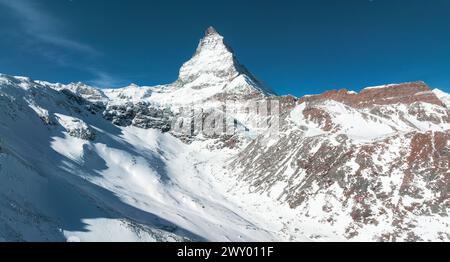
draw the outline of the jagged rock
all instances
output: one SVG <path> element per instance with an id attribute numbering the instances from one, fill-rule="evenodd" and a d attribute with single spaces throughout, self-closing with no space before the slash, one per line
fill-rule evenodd
<path id="1" fill-rule="evenodd" d="M 346 89 L 330 91 L 320 95 L 310 96 L 301 98 L 300 102 L 310 102 L 320 100 L 334 100 L 350 106 L 359 108 L 368 107 L 375 105 L 385 105 L 398 103 L 407 104 L 412 104 L 416 102 L 424 102 L 434 104 L 439 106 L 443 106 L 443 103 L 424 82 L 411 82 L 413 83 L 396 84 L 370 88 L 365 89 L 359 93 L 350 92 Z"/>
<path id="2" fill-rule="evenodd" d="M 99 89 L 91 87 L 83 83 L 79 82 L 77 83 L 72 83 L 64 87 L 64 89 L 66 89 L 88 101 L 95 102 L 103 102 L 107 100 L 107 98 L 103 92 Z"/>
<path id="3" fill-rule="evenodd" d="M 95 140 L 96 136 L 96 134 L 94 130 L 87 124 L 83 121 L 83 120 L 68 116 L 59 114 L 58 113 L 56 117 L 59 122 L 64 128 L 70 136 L 78 138 L 85 140 L 89 140 L 91 141 Z"/>
<path id="4" fill-rule="evenodd" d="M 376 225 L 384 229 L 373 235 L 373 240 L 403 241 L 418 240 L 416 228 L 422 226 L 416 219 L 427 217 L 438 224 L 446 219 L 449 204 L 450 160 L 450 125 L 448 108 L 421 83 L 398 85 L 365 90 L 358 95 L 344 91 L 337 91 L 290 101 L 291 114 L 282 114 L 281 136 L 276 143 L 268 144 L 262 136 L 249 144 L 232 162 L 230 167 L 235 169 L 239 178 L 251 184 L 252 191 L 269 195 L 307 215 L 301 220 L 305 223 L 317 223 L 331 228 L 335 223 L 347 223 L 343 235 L 348 239 L 357 239 L 367 234 L 366 228 Z M 324 206 L 319 212 L 314 206 Z M 390 231 L 389 238 L 383 234 Z M 351 217 L 351 222 L 345 219 Z"/>
<path id="5" fill-rule="evenodd" d="M 171 125 L 172 112 L 167 108 L 160 108 L 154 107 L 146 103 L 139 103 L 135 104 L 131 103 L 125 103 L 127 104 L 108 105 L 103 114 L 104 118 L 112 122 L 116 125 L 121 126 L 128 126 L 133 125 L 141 128 L 150 129 L 148 128 L 158 129 L 164 132 L 169 132 Z"/>
<path id="6" fill-rule="evenodd" d="M 217 30 L 213 27 L 211 25 L 206 31 L 205 36 L 215 35 L 218 34 Z"/>

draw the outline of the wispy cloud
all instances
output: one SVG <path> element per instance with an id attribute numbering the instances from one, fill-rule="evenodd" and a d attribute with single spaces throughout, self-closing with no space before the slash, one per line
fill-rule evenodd
<path id="1" fill-rule="evenodd" d="M 98 87 L 106 87 L 110 88 L 122 86 L 122 85 L 127 84 L 122 80 L 112 76 L 109 74 L 101 70 L 99 70 L 95 68 L 89 68 L 88 70 L 94 77 L 94 78 L 86 82 L 89 84 Z"/>
<path id="2" fill-rule="evenodd" d="M 0 4 L 9 8 L 15 15 L 22 27 L 22 29 L 28 36 L 45 43 L 59 47 L 81 52 L 92 55 L 98 55 L 101 53 L 90 46 L 81 42 L 64 37 L 60 31 L 59 25 L 64 23 L 42 11 L 34 0 L 0 0 Z"/>
<path id="3" fill-rule="evenodd" d="M 115 86 L 122 82 L 104 71 L 94 67 L 86 61 L 92 60 L 102 55 L 100 51 L 89 45 L 81 41 L 64 36 L 64 32 L 63 28 L 64 22 L 47 13 L 38 3 L 38 1 L 30 0 L 0 0 L 0 5 L 9 8 L 20 26 L 20 33 L 27 37 L 27 41 L 33 42 L 37 44 L 39 52 L 42 56 L 61 66 L 74 68 L 85 71 L 93 75 L 93 80 L 89 82 L 100 87 L 106 87 Z"/>

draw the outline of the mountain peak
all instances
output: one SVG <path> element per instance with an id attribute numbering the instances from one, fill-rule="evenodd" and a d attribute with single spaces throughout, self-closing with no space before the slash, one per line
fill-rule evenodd
<path id="1" fill-rule="evenodd" d="M 209 27 L 208 27 L 205 33 L 205 36 L 216 35 L 218 35 L 219 34 L 216 29 L 212 26 L 211 26 Z"/>
<path id="2" fill-rule="evenodd" d="M 239 63 L 232 49 L 226 43 L 223 36 L 219 34 L 215 28 L 211 26 L 206 31 L 204 38 L 201 39 L 194 56 L 181 67 L 179 76 L 178 83 L 185 87 L 189 87 L 195 89 L 202 89 L 212 87 L 224 91 L 232 93 L 239 89 L 240 91 L 247 90 L 243 93 L 252 92 L 261 92 L 267 94 L 274 93 L 263 86 L 244 66 Z M 227 90 L 230 88 L 234 90 Z"/>

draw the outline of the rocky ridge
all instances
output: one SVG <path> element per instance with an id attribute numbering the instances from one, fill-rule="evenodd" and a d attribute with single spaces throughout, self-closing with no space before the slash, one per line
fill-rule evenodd
<path id="1" fill-rule="evenodd" d="M 248 201 L 251 208 L 282 225 L 276 234 L 284 239 L 297 240 L 306 237 L 311 240 L 390 241 L 409 241 L 450 240 L 450 226 L 448 220 L 448 210 L 450 206 L 450 122 L 449 95 L 439 90 L 431 90 L 423 81 L 367 88 L 358 93 L 345 90 L 338 90 L 301 98 L 275 95 L 238 62 L 232 50 L 216 30 L 209 27 L 192 58 L 181 67 L 178 80 L 172 84 L 154 87 L 140 87 L 133 85 L 120 89 L 99 89 L 79 83 L 64 85 L 32 80 L 28 78 L 0 75 L 0 102 L 3 116 L 0 120 L 2 133 L 11 140 L 18 134 L 11 134 L 8 120 L 20 127 L 29 121 L 24 116 L 29 116 L 33 124 L 45 126 L 39 132 L 50 132 L 54 144 L 61 140 L 64 134 L 83 141 L 82 157 L 71 159 L 77 153 L 71 152 L 66 156 L 83 170 L 98 162 L 102 168 L 105 162 L 116 158 L 102 152 L 109 142 L 116 151 L 128 130 L 164 132 L 164 137 L 146 157 L 159 160 L 152 163 L 157 170 L 150 172 L 147 164 L 139 167 L 139 157 L 130 157 L 130 164 L 121 172 L 135 176 L 145 169 L 145 174 L 154 172 L 161 185 L 181 179 L 173 172 L 173 179 L 163 171 L 175 167 L 159 167 L 175 150 L 163 151 L 165 141 L 175 137 L 194 150 L 185 157 L 195 164 L 183 168 L 198 171 L 203 164 L 209 177 L 219 177 L 227 174 L 236 184 L 225 185 L 227 193 L 238 194 L 238 188 L 243 188 L 249 200 L 263 196 L 268 198 L 269 210 L 261 210 L 265 203 Z M 279 136 L 268 133 L 225 135 L 211 135 L 195 128 L 193 120 L 202 120 L 226 114 L 226 100 L 231 100 L 247 108 L 250 101 L 279 103 Z M 253 121 L 259 114 L 238 111 L 226 116 L 241 130 L 254 131 L 256 127 Z M 157 228 L 164 231 L 162 239 L 184 237 L 195 240 L 200 238 L 170 228 L 178 228 L 165 223 Z M 197 161 L 195 155 L 200 152 L 225 155 L 218 165 L 214 159 Z M 193 131 L 187 135 L 174 132 L 174 122 Z M 288 207 L 289 216 L 279 217 L 278 210 Z M 0 155 L 8 146 L 0 144 Z M 138 148 L 137 143 L 125 148 Z M 139 223 L 131 218 L 127 223 Z M 195 111 L 192 105 L 196 105 L 200 110 Z M 115 185 L 115 191 L 123 185 Z M 21 161 L 27 157 L 17 157 Z M 145 178 L 139 181 L 150 182 Z"/>

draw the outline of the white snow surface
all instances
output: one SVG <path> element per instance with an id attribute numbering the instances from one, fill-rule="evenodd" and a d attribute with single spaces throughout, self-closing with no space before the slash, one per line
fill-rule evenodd
<path id="1" fill-rule="evenodd" d="M 398 132 L 405 133 L 416 131 L 424 132 L 431 131 L 445 131 L 450 129 L 450 123 L 435 123 L 428 121 L 421 120 L 416 116 L 409 113 L 409 108 L 405 105 L 399 104 L 378 106 L 378 110 L 385 113 L 388 117 L 381 117 L 372 113 L 370 109 L 356 109 L 339 102 L 332 100 L 326 100 L 315 106 L 328 114 L 334 127 L 330 132 L 325 132 L 322 126 L 310 120 L 305 118 L 304 113 L 306 109 L 306 103 L 299 104 L 291 111 L 289 119 L 298 127 L 304 127 L 304 136 L 309 137 L 331 133 L 344 134 L 356 142 L 365 142 L 369 141 L 380 140 L 398 133 Z M 439 106 L 420 102 L 413 105 L 418 111 L 425 112 L 429 115 L 435 117 L 446 117 L 446 113 Z M 449 96 L 442 92 L 441 99 L 443 100 Z"/>
<path id="2" fill-rule="evenodd" d="M 447 107 L 450 107 L 450 94 L 446 93 L 443 91 L 438 89 L 434 89 L 433 92 Z"/>
<path id="3" fill-rule="evenodd" d="M 62 103 L 67 98 L 52 85 L 48 86 L 25 79 L 2 77 L 2 83 L 16 83 L 0 85 L 0 110 L 3 115 L 0 119 L 0 199 L 0 237 L 9 241 L 171 241 L 198 240 L 217 241 L 265 241 L 282 240 L 261 215 L 248 213 L 244 207 L 230 200 L 210 172 L 205 170 L 210 163 L 222 163 L 235 152 L 231 150 L 212 152 L 201 142 L 189 145 L 172 136 L 153 129 L 146 130 L 135 127 L 118 127 L 103 119 L 101 115 L 93 115 L 76 106 Z M 93 129 L 97 135 L 94 142 L 70 136 L 69 129 Z M 54 118 L 54 123 L 46 123 L 42 117 Z"/>
<path id="4" fill-rule="evenodd" d="M 308 220 L 297 211 L 277 199 L 285 186 L 281 180 L 267 195 L 255 193 L 226 169 L 226 163 L 238 153 L 239 149 L 210 150 L 208 141 L 195 141 L 188 145 L 169 134 L 151 129 L 146 130 L 131 126 L 119 127 L 71 102 L 61 91 L 67 89 L 95 102 L 134 103 L 145 101 L 166 104 L 173 100 L 175 105 L 179 102 L 163 87 L 138 87 L 133 85 L 123 89 L 101 90 L 79 84 L 67 86 L 2 75 L 0 81 L 0 184 L 0 238 L 9 241 L 169 241 L 291 241 L 331 240 L 345 241 L 342 231 L 317 225 L 314 219 L 322 214 L 321 210 L 314 211 L 313 207 L 340 201 L 332 198 L 317 199 L 300 208 L 307 208 L 313 216 Z M 391 119 L 381 118 L 364 109 L 355 109 L 334 101 L 325 101 L 319 106 L 330 115 L 339 133 L 347 134 L 356 144 L 387 137 L 396 132 L 409 132 L 413 130 L 440 130 L 450 127 L 422 121 L 409 114 L 399 116 L 398 112 L 409 111 L 401 105 L 383 106 L 379 109 L 390 112 Z M 304 117 L 305 104 L 300 104 L 291 111 L 289 117 L 295 128 L 305 130 L 303 136 L 319 136 L 328 134 L 321 126 Z M 93 141 L 70 136 L 70 130 L 87 130 L 97 133 Z M 439 116 L 441 110 L 436 105 L 418 103 L 416 107 Z M 339 214 L 339 223 L 347 223 L 348 217 Z M 356 163 L 349 163 L 349 169 L 357 170 Z M 181 92 L 182 88 L 168 87 L 174 92 Z M 245 116 L 235 116 L 246 121 Z M 267 147 L 277 142 L 269 141 Z M 287 169 L 285 174 L 295 171 Z"/>
<path id="5" fill-rule="evenodd" d="M 132 85 L 117 89 L 98 89 L 81 83 L 55 84 L 43 81 L 34 81 L 26 77 L 14 77 L 0 74 L 0 241 L 67 241 L 72 242 L 95 241 L 307 241 L 324 240 L 345 241 L 342 225 L 347 224 L 352 217 L 344 216 L 349 210 L 336 211 L 338 224 L 325 226 L 316 220 L 324 216 L 322 207 L 326 205 L 339 206 L 341 189 L 337 184 L 331 187 L 336 196 L 320 193 L 316 199 L 295 209 L 278 199 L 286 186 L 286 181 L 279 180 L 267 194 L 256 193 L 227 169 L 227 163 L 237 155 L 242 148 L 228 149 L 211 149 L 212 140 L 200 139 L 188 144 L 171 135 L 158 130 L 116 126 L 103 118 L 102 113 L 92 113 L 76 100 L 78 96 L 94 104 L 134 104 L 143 102 L 159 106 L 167 106 L 174 110 L 183 105 L 200 104 L 205 107 L 216 107 L 220 102 L 210 98 L 223 94 L 246 95 L 257 93 L 268 96 L 272 93 L 238 63 L 232 51 L 217 32 L 211 30 L 201 41 L 193 58 L 182 66 L 178 80 L 171 84 L 152 87 Z M 323 101 L 317 107 L 329 115 L 334 129 L 326 132 L 323 125 L 305 117 L 306 103 L 297 105 L 288 114 L 291 129 L 287 133 L 301 130 L 304 137 L 330 136 L 330 143 L 340 134 L 344 134 L 356 145 L 414 131 L 424 132 L 450 130 L 450 124 L 426 121 L 409 112 L 413 109 L 434 118 L 446 117 L 442 107 L 424 103 L 418 103 L 410 107 L 401 104 L 380 106 L 374 109 L 390 117 L 380 117 L 368 109 L 356 109 L 335 101 Z M 395 173 L 380 180 L 384 188 L 401 183 Z M 253 116 L 236 112 L 235 119 L 249 127 Z M 382 232 L 388 225 L 366 227 L 368 235 Z M 393 150 L 382 155 L 379 165 L 394 158 L 397 152 Z M 435 93 L 448 107 L 450 95 L 435 89 Z M 438 221 L 420 218 L 425 223 L 432 223 L 435 228 L 449 228 Z M 296 172 L 289 164 L 296 159 L 290 159 L 283 171 L 286 176 Z M 405 142 L 395 138 L 390 148 L 400 149 Z M 358 163 L 350 161 L 345 167 L 353 171 L 358 170 Z M 277 145 L 275 140 L 267 139 L 266 148 Z M 95 139 L 82 139 L 85 134 L 95 134 Z M 320 192 L 319 185 L 313 185 L 312 192 Z M 368 241 L 364 236 L 358 236 L 355 240 Z M 425 236 L 427 228 L 418 228 Z M 306 174 L 300 173 L 296 178 L 300 180 Z M 76 98 L 71 97 L 66 91 L 76 94 Z M 308 219 L 304 213 L 312 214 Z M 390 85 L 371 88 L 384 88 Z"/>
<path id="6" fill-rule="evenodd" d="M 392 87 L 399 85 L 400 84 L 396 84 L 392 83 L 394 84 L 389 84 L 376 86 L 372 86 L 364 88 L 363 90 L 379 89 L 380 89 Z"/>

